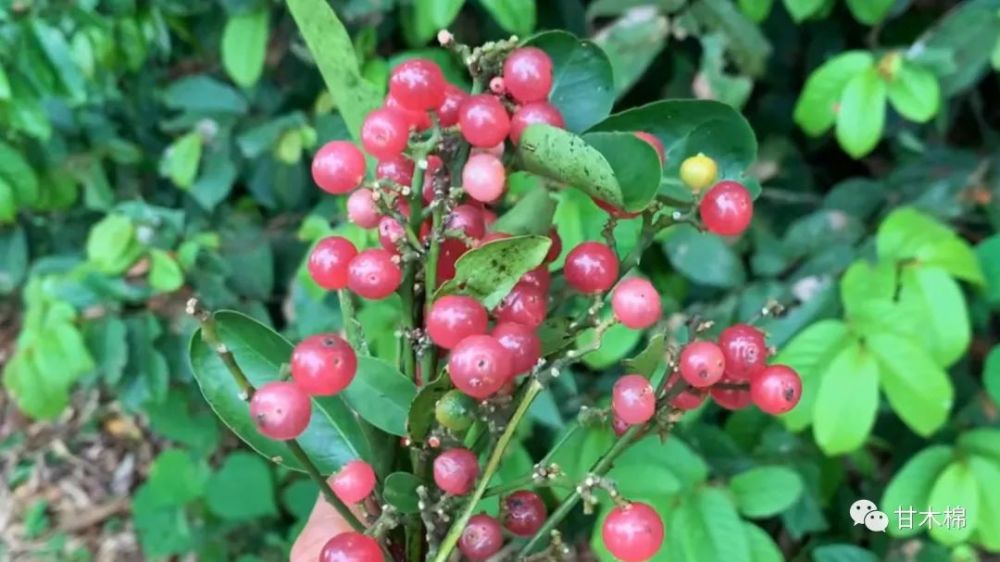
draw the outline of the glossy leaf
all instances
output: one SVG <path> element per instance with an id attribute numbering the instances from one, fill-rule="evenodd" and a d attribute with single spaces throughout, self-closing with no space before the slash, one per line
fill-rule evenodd
<path id="1" fill-rule="evenodd" d="M 409 514 L 420 513 L 417 489 L 421 484 L 420 480 L 412 474 L 405 472 L 395 472 L 386 477 L 382 492 L 384 500 L 401 514 Z"/>
<path id="2" fill-rule="evenodd" d="M 621 186 L 615 176 L 615 171 L 611 164 L 598 149 L 588 144 L 584 139 L 564 130 L 541 124 L 529 126 L 523 133 L 518 148 L 518 153 L 525 168 L 529 171 L 576 188 L 592 196 L 619 207 L 624 206 L 624 197 Z"/>
<path id="3" fill-rule="evenodd" d="M 818 445 L 828 456 L 852 451 L 862 446 L 872 431 L 879 403 L 879 368 L 873 356 L 856 341 L 850 341 L 833 359 L 823 374 L 813 408 L 813 431 Z"/>
<path id="4" fill-rule="evenodd" d="M 889 402 L 893 409 L 908 426 L 921 436 L 928 436 L 938 429 L 947 419 L 954 397 L 954 390 L 947 374 L 935 362 L 928 352 L 911 340 L 897 335 L 887 334 L 872 334 L 867 340 L 868 349 L 875 355 L 879 364 L 880 380 Z"/>
<path id="5" fill-rule="evenodd" d="M 660 161 L 655 149 L 646 142 L 631 133 L 611 132 L 586 133 L 583 138 L 589 145 L 597 149 L 610 165 L 622 196 L 623 209 L 630 212 L 637 212 L 645 209 L 656 195 L 659 188 L 662 172 Z"/>
<path id="6" fill-rule="evenodd" d="M 952 446 L 936 445 L 922 450 L 907 461 L 894 475 L 886 488 L 881 500 L 877 505 L 889 506 L 906 510 L 910 507 L 923 510 L 930 506 L 929 497 L 932 489 L 940 474 L 953 459 L 954 453 Z M 913 536 L 923 531 L 916 525 L 904 529 L 899 524 L 890 524 L 888 531 L 890 535 L 901 537 Z M 887 511 L 891 521 L 898 522 L 896 514 Z"/>
<path id="7" fill-rule="evenodd" d="M 937 79 L 930 71 L 918 66 L 904 62 L 888 84 L 888 99 L 893 108 L 903 116 L 909 120 L 921 123 L 927 122 L 939 112 L 941 102 L 940 89 Z"/>
<path id="8" fill-rule="evenodd" d="M 751 469 L 734 476 L 729 483 L 729 490 L 733 494 L 736 505 L 740 512 L 748 517 L 757 518 L 771 517 L 784 511 L 797 501 L 803 490 L 803 485 L 800 477 L 794 470 L 780 466 L 764 466 Z"/>
<path id="9" fill-rule="evenodd" d="M 707 233 L 702 233 L 687 225 L 672 228 L 664 245 L 667 254 L 673 267 L 696 283 L 714 287 L 736 287 L 745 283 L 746 273 L 742 263 L 731 248 L 720 237 Z"/>
<path id="10" fill-rule="evenodd" d="M 482 302 L 487 309 L 492 309 L 498 305 L 525 273 L 539 266 L 544 259 L 551 244 L 551 239 L 544 236 L 527 235 L 496 240 L 477 247 L 462 255 L 456 263 L 455 277 L 439 288 L 435 298 L 449 294 L 461 294 L 471 296 Z"/>
<path id="11" fill-rule="evenodd" d="M 234 82 L 247 89 L 256 83 L 263 72 L 268 40 L 269 13 L 267 8 L 234 14 L 228 19 L 223 30 L 221 50 L 223 67 Z"/>
<path id="12" fill-rule="evenodd" d="M 406 422 L 411 403 L 417 393 L 416 385 L 388 363 L 376 358 L 363 356 L 357 358 L 358 368 L 354 379 L 342 394 L 347 403 L 366 421 L 378 428 L 393 435 L 406 436 Z"/>
<path id="13" fill-rule="evenodd" d="M 841 95 L 836 120 L 836 135 L 841 147 L 856 160 L 872 151 L 881 139 L 884 126 L 887 88 L 877 69 L 869 68 L 851 78 L 847 83 Z"/>
<path id="14" fill-rule="evenodd" d="M 870 53 L 863 51 L 847 51 L 830 59 L 812 72 L 807 79 L 794 109 L 794 120 L 809 136 L 821 135 L 836 123 L 842 93 L 850 81 L 873 66 L 874 60 Z"/>
<path id="15" fill-rule="evenodd" d="M 552 218 L 556 209 L 556 202 L 552 195 L 541 184 L 531 189 L 494 223 L 491 231 L 507 233 L 515 236 L 527 234 L 546 235 L 552 227 Z"/>

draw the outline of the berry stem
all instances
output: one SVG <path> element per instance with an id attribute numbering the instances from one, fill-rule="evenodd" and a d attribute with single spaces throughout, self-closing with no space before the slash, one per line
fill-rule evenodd
<path id="1" fill-rule="evenodd" d="M 353 298 L 350 292 L 344 288 L 337 291 L 342 316 L 342 320 L 347 339 L 352 348 L 364 355 L 370 355 L 368 347 L 367 341 L 363 333 L 363 329 L 359 321 L 357 320 Z"/>

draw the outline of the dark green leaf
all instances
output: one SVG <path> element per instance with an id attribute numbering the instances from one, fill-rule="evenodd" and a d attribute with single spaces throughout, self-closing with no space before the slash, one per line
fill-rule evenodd
<path id="1" fill-rule="evenodd" d="M 22 228 L 18 227 L 0 229 L 0 255 L 5 256 L 0 262 L 0 294 L 9 294 L 16 288 L 20 287 L 26 277 L 29 257 L 27 236 Z"/>
<path id="2" fill-rule="evenodd" d="M 662 175 L 661 165 L 657 153 L 650 144 L 631 133 L 609 132 L 586 133 L 583 137 L 585 142 L 599 151 L 610 165 L 622 196 L 623 209 L 630 212 L 636 212 L 645 209 L 655 196 L 659 188 Z"/>
<path id="3" fill-rule="evenodd" d="M 666 15 L 650 13 L 648 17 L 638 17 L 631 13 L 626 13 L 604 28 L 594 37 L 594 41 L 606 52 L 614 71 L 615 91 L 619 97 L 631 89 L 661 53 L 666 45 L 670 28 Z"/>
<path id="4" fill-rule="evenodd" d="M 234 82 L 247 89 L 258 81 L 263 71 L 268 39 L 269 13 L 267 7 L 257 10 L 235 14 L 228 19 L 223 30 L 221 52 L 223 67 Z"/>
<path id="5" fill-rule="evenodd" d="M 870 53 L 863 51 L 847 51 L 832 58 L 811 73 L 806 81 L 795 107 L 794 114 L 795 122 L 809 135 L 818 136 L 826 132 L 836 121 L 840 102 L 844 89 L 852 79 L 873 66 L 874 60 Z"/>
<path id="6" fill-rule="evenodd" d="M 596 148 L 589 145 L 584 139 L 564 130 L 546 125 L 536 124 L 528 127 L 522 135 L 518 148 L 521 161 L 526 169 L 540 175 L 577 188 L 591 196 L 605 201 L 617 207 L 621 207 L 625 204 L 622 188 L 615 176 L 615 170 L 601 152 Z"/>
<path id="7" fill-rule="evenodd" d="M 624 361 L 624 367 L 630 373 L 637 373 L 651 379 L 653 376 L 665 362 L 665 353 L 666 349 L 665 340 L 665 336 L 662 332 L 658 332 L 650 337 L 647 347 L 640 353 L 634 357 Z"/>
<path id="8" fill-rule="evenodd" d="M 399 436 L 406 436 L 406 423 L 410 405 L 417 393 L 417 389 L 413 381 L 407 378 L 386 362 L 372 357 L 357 357 L 358 369 L 354 379 L 342 394 L 347 403 L 366 421 L 388 433 Z"/>
<path id="9" fill-rule="evenodd" d="M 887 87 L 877 69 L 869 68 L 853 76 L 846 84 L 841 95 L 836 120 L 836 135 L 841 146 L 848 154 L 857 159 L 871 152 L 881 139 L 885 120 L 885 108 L 887 93 Z"/>
<path id="10" fill-rule="evenodd" d="M 544 186 L 533 176 L 525 172 L 516 172 L 507 182 L 511 182 L 517 174 L 533 178 L 535 185 L 531 189 L 494 223 L 492 230 L 496 232 L 502 232 L 514 235 L 532 234 L 539 235 L 547 235 L 553 224 L 552 218 L 556 209 L 556 201 Z"/>
<path id="11" fill-rule="evenodd" d="M 818 547 L 813 552 L 813 562 L 878 562 L 879 559 L 871 552 L 853 545 L 839 544 L 832 544 Z"/>
<path id="12" fill-rule="evenodd" d="M 988 394 L 995 404 L 1000 405 L 1000 346 L 994 346 L 985 360 L 983 368 L 983 384 Z"/>
<path id="13" fill-rule="evenodd" d="M 62 85 L 72 102 L 77 104 L 83 102 L 86 97 L 86 83 L 85 78 L 73 59 L 70 47 L 63 34 L 57 29 L 46 24 L 42 18 L 31 18 L 30 22 L 34 37 L 38 45 L 44 53 L 58 80 Z"/>
<path id="14" fill-rule="evenodd" d="M 39 183 L 37 175 L 30 165 L 16 148 L 0 140 L 0 177 L 11 189 L 15 205 L 19 208 L 29 208 L 34 205 L 39 195 Z"/>
<path id="15" fill-rule="evenodd" d="M 895 4 L 895 0 L 847 0 L 847 4 L 850 10 L 856 19 L 861 22 L 868 25 L 874 25 L 885 19 L 893 5 Z"/>
<path id="16" fill-rule="evenodd" d="M 887 333 L 871 335 L 867 340 L 867 346 L 876 357 L 879 364 L 880 380 L 890 404 L 903 421 L 919 435 L 926 436 L 934 432 L 946 421 L 953 402 L 954 392 L 950 378 L 934 361 L 927 351 L 918 344 L 904 337 Z"/>
<path id="17" fill-rule="evenodd" d="M 408 436 L 416 442 L 423 442 L 433 425 L 435 407 L 439 399 L 451 389 L 451 380 L 446 376 L 442 375 L 419 390 L 409 408 L 407 424 Z"/>
<path id="18" fill-rule="evenodd" d="M 664 246 L 671 263 L 680 273 L 697 283 L 709 286 L 726 288 L 740 286 L 745 282 L 746 276 L 743 264 L 723 239 L 712 234 L 699 232 L 689 225 L 681 225 L 671 229 Z"/>
<path id="19" fill-rule="evenodd" d="M 975 0 L 958 4 L 943 18 L 939 20 L 917 40 L 924 50 L 944 52 L 949 54 L 952 64 L 938 75 L 944 95 L 950 96 L 967 89 L 988 69 L 992 48 L 1000 37 L 1000 26 L 996 25 L 997 4 L 991 0 Z"/>
<path id="20" fill-rule="evenodd" d="M 813 428 L 816 442 L 825 453 L 831 456 L 852 451 L 862 446 L 872 431 L 879 403 L 879 367 L 871 353 L 867 352 L 857 341 L 851 341 L 837 353 L 823 373 L 813 408 Z"/>
<path id="21" fill-rule="evenodd" d="M 210 511 L 221 518 L 231 521 L 244 521 L 276 514 L 274 482 L 270 466 L 258 456 L 250 453 L 234 452 L 227 456 L 221 468 L 209 478 L 206 488 L 206 503 Z"/>
<path id="22" fill-rule="evenodd" d="M 536 0 L 479 0 L 480 4 L 488 11 L 496 22 L 505 30 L 516 35 L 525 36 L 532 32 L 535 26 L 536 18 Z"/>
<path id="23" fill-rule="evenodd" d="M 480 246 L 464 254 L 456 263 L 455 277 L 439 288 L 436 297 L 448 294 L 462 294 L 471 296 L 482 302 L 486 308 L 491 309 L 498 305 L 524 274 L 540 265 L 544 259 L 551 244 L 549 237 L 528 235 L 501 239 Z"/>
<path id="24" fill-rule="evenodd" d="M 211 114 L 241 114 L 247 110 L 247 102 L 238 91 L 219 81 L 204 75 L 195 75 L 178 80 L 170 84 L 163 92 L 163 101 L 170 108 L 198 114 L 206 113 Z"/>
<path id="25" fill-rule="evenodd" d="M 786 8 L 796 22 L 801 22 L 816 14 L 825 5 L 825 0 L 784 0 L 784 4 Z"/>
<path id="26" fill-rule="evenodd" d="M 770 517 L 779 514 L 796 502 L 803 490 L 802 482 L 798 474 L 792 470 L 779 466 L 766 466 L 751 469 L 732 478 L 729 483 L 729 488 L 740 512 L 749 517 L 756 518 Z"/>
<path id="27" fill-rule="evenodd" d="M 383 498 L 388 504 L 394 506 L 401 514 L 411 514 L 419 512 L 419 507 L 417 489 L 421 484 L 420 480 L 412 474 L 404 472 L 396 472 L 391 474 L 386 478 L 383 490 Z"/>
<path id="28" fill-rule="evenodd" d="M 979 262 L 985 282 L 985 291 L 986 297 L 990 304 L 995 307 L 1000 306 L 1000 235 L 994 235 L 979 243 L 974 250 Z"/>
<path id="29" fill-rule="evenodd" d="M 917 509 L 925 509 L 930 506 L 929 497 L 934 484 L 943 470 L 953 458 L 953 447 L 936 444 L 921 451 L 907 461 L 894 475 L 886 488 L 879 505 L 905 508 L 911 506 Z M 891 524 L 888 529 L 889 534 L 898 537 L 913 536 L 923 531 L 917 524 L 907 528 Z"/>
<path id="30" fill-rule="evenodd" d="M 757 76 L 763 73 L 772 48 L 767 39 L 758 27 L 745 17 L 731 0 L 700 0 L 691 5 L 691 13 L 699 22 L 711 29 L 723 33 L 727 39 L 729 54 L 743 73 L 753 76 Z"/>

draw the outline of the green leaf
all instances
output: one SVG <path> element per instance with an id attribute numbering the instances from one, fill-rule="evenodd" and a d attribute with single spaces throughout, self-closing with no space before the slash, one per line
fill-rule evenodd
<path id="1" fill-rule="evenodd" d="M 25 209 L 30 208 L 35 204 L 39 194 L 39 180 L 35 172 L 23 155 L 14 147 L 0 140 L 0 178 L 12 189 L 14 202 L 17 208 Z"/>
<path id="2" fill-rule="evenodd" d="M 800 477 L 795 471 L 781 466 L 765 466 L 750 469 L 735 476 L 729 481 L 729 489 L 740 512 L 747 517 L 758 518 L 771 517 L 784 511 L 797 501 L 803 490 L 803 485 Z"/>
<path id="3" fill-rule="evenodd" d="M 91 228 L 86 241 L 86 252 L 88 261 L 92 262 L 103 272 L 113 275 L 121 273 L 130 266 L 137 256 L 134 250 L 137 244 L 134 226 L 129 218 L 119 214 L 109 214 Z"/>
<path id="4" fill-rule="evenodd" d="M 946 421 L 953 402 L 954 392 L 950 378 L 934 361 L 927 351 L 918 344 L 901 336 L 886 333 L 870 335 L 867 340 L 867 347 L 876 356 L 879 366 L 881 384 L 891 406 L 905 423 L 918 434 L 925 437 L 937 430 Z"/>
<path id="5" fill-rule="evenodd" d="M 358 369 L 354 379 L 342 394 L 347 403 L 366 421 L 388 433 L 399 436 L 406 436 L 406 421 L 410 406 L 417 393 L 416 385 L 393 367 L 384 361 L 371 357 L 357 357 Z"/>
<path id="6" fill-rule="evenodd" d="M 269 465 L 257 455 L 243 452 L 235 452 L 228 455 L 220 469 L 209 478 L 206 488 L 206 503 L 210 511 L 223 519 L 230 521 L 245 521 L 278 514 L 275 499 L 274 480 Z"/>
<path id="7" fill-rule="evenodd" d="M 913 260 L 923 265 L 940 267 L 952 275 L 974 283 L 981 284 L 985 281 L 977 259 L 970 245 L 954 233 L 951 229 L 928 216 L 912 208 L 900 208 L 889 214 L 879 227 L 876 240 L 877 250 L 879 259 L 888 259 L 900 261 Z"/>
<path id="8" fill-rule="evenodd" d="M 907 509 L 911 507 L 922 510 L 929 506 L 929 497 L 933 486 L 941 473 L 954 457 L 953 447 L 942 445 L 934 445 L 924 449 L 911 458 L 894 475 L 886 488 L 881 500 L 878 505 L 885 506 L 891 518 L 895 516 L 893 509 Z M 888 528 L 889 534 L 896 537 L 907 537 L 916 535 L 924 530 L 915 524 L 909 528 L 904 528 L 897 524 L 891 524 Z"/>
<path id="9" fill-rule="evenodd" d="M 163 101 L 169 108 L 197 114 L 241 114 L 247 111 L 247 101 L 237 90 L 222 82 L 205 75 L 194 75 L 172 82 L 162 93 Z"/>
<path id="10" fill-rule="evenodd" d="M 929 70 L 904 61 L 889 83 L 888 88 L 888 99 L 893 108 L 903 116 L 909 120 L 921 123 L 929 121 L 940 110 L 940 88 L 936 77 Z"/>
<path id="11" fill-rule="evenodd" d="M 188 451 L 177 449 L 166 449 L 157 456 L 150 468 L 147 480 L 143 486 L 149 490 L 152 497 L 152 504 L 160 506 L 178 506 L 183 505 L 202 497 L 205 492 L 208 479 L 207 467 L 201 462 L 196 462 Z"/>
<path id="12" fill-rule="evenodd" d="M 796 123 L 810 136 L 819 136 L 826 132 L 837 121 L 838 109 L 844 89 L 851 80 L 873 67 L 874 59 L 870 53 L 863 51 L 847 51 L 836 56 L 827 61 L 811 73 L 807 79 L 795 107 L 793 116 Z"/>
<path id="13" fill-rule="evenodd" d="M 240 397 L 239 388 L 217 354 L 201 339 L 201 329 L 192 335 L 189 352 L 193 374 L 206 400 L 220 419 L 237 435 L 261 455 L 291 469 L 302 470 L 301 466 L 283 442 L 274 441 L 259 434 L 250 416 L 247 404 Z M 297 441 L 324 475 L 333 473 L 349 461 L 362 457 L 370 462 L 376 460 L 358 420 L 339 396 L 313 398 L 313 410 L 310 424 Z M 213 315 L 219 338 L 234 355 L 237 363 L 253 385 L 258 386 L 277 379 L 282 365 L 290 360 L 292 345 L 274 331 L 245 315 L 231 311 L 219 311 Z"/>
<path id="14" fill-rule="evenodd" d="M 842 544 L 829 544 L 818 547 L 813 550 L 813 562 L 878 562 L 879 558 L 876 555 L 869 551 L 854 545 Z"/>
<path id="15" fill-rule="evenodd" d="M 219 445 L 220 431 L 214 415 L 206 408 L 200 395 L 194 395 L 176 387 L 171 389 L 162 402 L 150 401 L 144 404 L 143 408 L 149 419 L 150 428 L 158 435 L 190 448 L 194 454 L 211 455 Z M 122 354 L 120 360 L 124 365 L 126 357 L 124 323 L 116 318 L 112 317 L 115 322 L 105 322 L 108 327 L 120 326 L 122 331 L 121 340 L 115 341 L 113 345 L 120 346 L 117 352 Z M 194 405 L 197 400 L 197 409 L 192 411 Z M 114 328 L 103 331 L 113 332 Z M 88 344 L 93 348 L 88 337 Z M 89 330 L 91 323 L 85 327 Z M 116 356 L 111 360 L 119 360 Z M 112 333 L 109 338 L 117 335 Z"/>
<path id="16" fill-rule="evenodd" d="M 197 131 L 192 131 L 174 141 L 165 151 L 160 168 L 161 175 L 168 178 L 178 187 L 182 189 L 190 188 L 196 178 L 203 148 L 203 139 Z"/>
<path id="17" fill-rule="evenodd" d="M 989 353 L 984 363 L 982 380 L 986 391 L 995 404 L 1000 405 L 1000 346 L 994 346 Z"/>
<path id="18" fill-rule="evenodd" d="M 422 45 L 435 36 L 438 30 L 448 28 L 453 22 L 463 7 L 465 0 L 414 0 L 412 20 L 405 23 L 413 26 L 411 37 L 408 33 L 407 37 L 414 46 Z"/>
<path id="19" fill-rule="evenodd" d="M 761 29 L 745 17 L 731 0 L 701 0 L 691 5 L 690 12 L 695 19 L 709 29 L 724 34 L 727 40 L 729 55 L 742 72 L 751 76 L 759 76 L 764 72 L 767 61 L 773 49 Z"/>
<path id="20" fill-rule="evenodd" d="M 401 514 L 409 514 L 420 513 L 417 489 L 422 484 L 420 480 L 412 474 L 404 472 L 395 472 L 386 477 L 383 489 L 383 498 L 388 504 L 394 506 Z"/>
<path id="21" fill-rule="evenodd" d="M 886 85 L 876 68 L 872 67 L 859 73 L 848 81 L 841 95 L 839 109 L 836 118 L 836 136 L 842 148 L 856 160 L 872 151 L 881 139 L 885 121 Z"/>
<path id="22" fill-rule="evenodd" d="M 703 233 L 688 225 L 680 225 L 670 230 L 664 247 L 673 267 L 686 277 L 699 284 L 715 287 L 729 288 L 741 286 L 746 281 L 746 273 L 742 262 L 721 237 L 708 233 Z"/>
<path id="23" fill-rule="evenodd" d="M 985 284 L 984 292 L 987 300 L 994 307 L 1000 307 L 1000 235 L 995 234 L 979 243 L 974 250 L 980 264 Z"/>
<path id="24" fill-rule="evenodd" d="M 11 90 L 9 80 L 7 73 L 2 64 L 0 64 L 0 101 L 6 101 L 11 99 Z"/>
<path id="25" fill-rule="evenodd" d="M 381 104 L 381 97 L 377 88 L 362 77 L 357 58 L 350 36 L 326 0 L 288 0 L 287 4 L 317 64 L 328 89 L 341 115 L 346 122 L 353 138 L 358 139 L 362 122 L 366 115 Z"/>
<path id="26" fill-rule="evenodd" d="M 542 124 L 536 124 L 528 127 L 522 134 L 518 148 L 518 153 L 525 168 L 529 171 L 577 188 L 591 196 L 605 201 L 617 207 L 621 207 L 625 204 L 622 188 L 615 176 L 615 170 L 602 153 L 596 148 L 591 146 L 582 138 L 562 129 Z"/>
<path id="27" fill-rule="evenodd" d="M 22 285 L 26 277 L 29 257 L 27 236 L 23 228 L 18 227 L 0 229 L 0 253 L 4 258 L 0 263 L 0 294 L 5 295 L 9 294 Z"/>
<path id="28" fill-rule="evenodd" d="M 664 333 L 658 332 L 650 337 L 649 341 L 646 348 L 636 356 L 624 361 L 623 366 L 627 372 L 640 374 L 647 378 L 652 378 L 653 376 L 665 362 L 665 357 L 666 345 Z"/>
<path id="29" fill-rule="evenodd" d="M 826 0 L 783 0 L 785 6 L 795 22 L 800 23 L 814 15 L 824 6 Z"/>
<path id="30" fill-rule="evenodd" d="M 992 47 L 1000 37 L 1000 27 L 996 23 L 997 4 L 991 0 L 962 2 L 941 18 L 916 41 L 927 51 L 947 53 L 952 62 L 946 70 L 937 71 L 944 95 L 949 97 L 967 89 L 978 81 L 989 65 Z"/>
<path id="31" fill-rule="evenodd" d="M 517 35 L 526 36 L 535 28 L 536 18 L 536 0 L 479 0 L 480 4 L 488 11 L 493 18 L 504 30 Z"/>
<path id="32" fill-rule="evenodd" d="M 873 356 L 861 347 L 857 341 L 852 341 L 834 357 L 825 372 L 819 386 L 813 409 L 813 429 L 817 444 L 829 456 L 852 451 L 862 446 L 873 429 L 879 401 L 879 368 Z"/>
<path id="33" fill-rule="evenodd" d="M 148 279 L 151 286 L 156 290 L 162 292 L 171 292 L 176 290 L 182 286 L 184 281 L 184 276 L 177 261 L 168 253 L 162 250 L 154 248 L 150 250 L 150 258 L 151 262 Z"/>
<path id="34" fill-rule="evenodd" d="M 967 540 L 976 527 L 980 502 L 979 486 L 975 476 L 967 461 L 954 461 L 941 473 L 934 485 L 929 497 L 929 508 L 942 513 L 948 508 L 957 506 L 965 509 L 967 524 L 961 527 L 953 525 L 949 529 L 942 525 L 932 525 L 929 531 L 930 536 L 935 540 L 946 545 L 952 545 L 961 543 Z"/>
<path id="35" fill-rule="evenodd" d="M 565 121 L 567 130 L 578 133 L 587 129 L 609 114 L 615 99 L 613 71 L 607 56 L 597 45 L 587 39 L 580 39 L 564 31 L 547 31 L 526 39 L 525 44 L 540 48 L 549 55 L 553 63 L 553 84 L 548 100 L 559 109 Z"/>
<path id="36" fill-rule="evenodd" d="M 996 463 L 1000 464 L 1000 430 L 991 428 L 977 428 L 961 434 L 958 439 L 958 445 L 963 453 L 969 453 L 990 458 Z"/>
<path id="37" fill-rule="evenodd" d="M 773 7 L 774 0 L 739 0 L 739 5 L 741 9 L 751 21 L 759 23 L 766 19 Z"/>
<path id="38" fill-rule="evenodd" d="M 696 84 L 703 80 L 704 91 L 699 92 L 699 97 L 718 100 L 736 108 L 742 108 L 748 99 L 753 88 L 753 80 L 745 75 L 732 74 L 728 69 L 728 61 L 725 57 L 726 38 L 721 34 L 716 32 L 707 35 L 703 35 L 699 38 L 702 44 L 702 56 L 700 62 L 700 73 L 696 77 Z"/>
<path id="39" fill-rule="evenodd" d="M 584 363 L 592 369 L 597 370 L 606 369 L 616 364 L 635 348 L 642 337 L 642 332 L 628 328 L 620 323 L 616 323 L 605 332 L 597 349 L 586 354 L 582 358 Z M 577 345 L 582 348 L 589 347 L 594 342 L 595 333 L 591 328 L 581 333 L 577 340 Z"/>
<path id="40" fill-rule="evenodd" d="M 631 89 L 661 53 L 666 45 L 670 29 L 669 22 L 664 14 L 652 14 L 648 16 L 638 17 L 632 13 L 626 13 L 602 29 L 594 36 L 594 40 L 606 53 L 613 69 L 616 95 L 619 97 Z"/>
<path id="41" fill-rule="evenodd" d="M 48 60 L 56 77 L 68 95 L 70 101 L 75 104 L 82 103 L 86 97 L 86 79 L 73 59 L 71 49 L 62 32 L 55 28 L 50 26 L 42 18 L 30 18 L 29 22 L 35 41 Z"/>
<path id="42" fill-rule="evenodd" d="M 664 443 L 655 435 L 648 435 L 637 442 L 624 452 L 616 462 L 615 467 L 634 465 L 645 466 L 653 464 L 667 468 L 683 489 L 693 489 L 704 483 L 709 473 L 709 468 L 702 458 L 684 442 L 674 435 Z M 614 440 L 614 436 L 608 432 L 608 443 L 600 442 L 597 453 L 603 453 Z M 580 468 L 581 472 L 589 470 L 592 461 Z M 647 483 L 647 486 L 655 486 L 655 483 Z"/>
<path id="43" fill-rule="evenodd" d="M 724 560 L 728 562 L 751 562 L 750 545 L 744 530 L 745 523 L 741 520 L 732 502 L 724 492 L 716 488 L 706 487 L 685 498 L 681 508 L 673 512 L 671 523 L 667 525 L 670 535 L 666 542 L 672 540 L 681 541 L 688 560 Z"/>
<path id="44" fill-rule="evenodd" d="M 637 212 L 645 209 L 656 195 L 659 188 L 662 172 L 660 161 L 656 150 L 648 143 L 631 133 L 609 132 L 586 133 L 583 138 L 585 142 L 599 151 L 610 165 L 622 196 L 623 208 L 630 212 Z"/>
<path id="45" fill-rule="evenodd" d="M 474 297 L 489 309 L 496 307 L 524 274 L 540 265 L 547 253 L 552 241 L 548 237 L 531 235 L 512 237 L 493 241 L 473 249 L 462 255 L 456 263 L 455 277 L 440 287 L 434 298 L 449 294 L 462 294 Z"/>
<path id="46" fill-rule="evenodd" d="M 780 349 L 778 354 L 773 358 L 773 363 L 787 365 L 797 371 L 802 379 L 803 389 L 801 402 L 790 412 L 781 418 L 793 431 L 800 431 L 811 423 L 817 393 L 824 376 L 831 362 L 851 340 L 846 324 L 839 320 L 823 320 L 805 328 L 794 338 Z"/>
<path id="47" fill-rule="evenodd" d="M 869 25 L 874 25 L 885 19 L 893 5 L 895 4 L 895 0 L 847 0 L 848 7 L 856 19 L 862 23 Z"/>
<path id="48" fill-rule="evenodd" d="M 919 317 L 912 320 L 921 328 L 917 332 L 923 341 L 924 347 L 942 367 L 949 367 L 962 357 L 971 342 L 971 328 L 964 296 L 957 282 L 942 269 L 935 267 L 911 267 L 902 269 L 899 297 L 900 303 L 910 311 L 916 311 Z"/>
<path id="49" fill-rule="evenodd" d="M 408 436 L 415 442 L 423 442 L 428 435 L 434 423 L 435 415 L 435 407 L 439 399 L 451 389 L 451 380 L 446 376 L 439 376 L 438 378 L 421 388 L 410 405 L 407 423 Z"/>
<path id="50" fill-rule="evenodd" d="M 976 456 L 972 456 L 968 461 L 969 468 L 978 484 L 979 498 L 979 508 L 977 520 L 966 522 L 970 526 L 974 525 L 978 535 L 978 541 L 986 548 L 993 552 L 1000 552 L 1000 538 L 994 530 L 1000 529 L 1000 466 L 991 459 Z"/>
<path id="51" fill-rule="evenodd" d="M 750 560 L 753 562 L 784 562 L 785 558 L 780 549 L 768 533 L 757 526 L 748 522 L 744 522 L 744 528 L 750 549 Z"/>
<path id="52" fill-rule="evenodd" d="M 507 233 L 514 236 L 528 234 L 547 235 L 553 224 L 552 219 L 556 209 L 556 202 L 553 197 L 537 178 L 525 172 L 516 172 L 508 178 L 508 183 L 514 180 L 514 176 L 526 176 L 532 179 L 533 187 L 493 224 L 492 231 Z"/>
<path id="53" fill-rule="evenodd" d="M 260 78 L 263 71 L 268 40 L 269 11 L 266 7 L 258 10 L 237 13 L 229 17 L 223 29 L 221 51 L 223 67 L 234 82 L 245 88 L 253 86 Z"/>
<path id="54" fill-rule="evenodd" d="M 0 225 L 14 223 L 18 210 L 13 187 L 7 181 L 0 177 Z"/>

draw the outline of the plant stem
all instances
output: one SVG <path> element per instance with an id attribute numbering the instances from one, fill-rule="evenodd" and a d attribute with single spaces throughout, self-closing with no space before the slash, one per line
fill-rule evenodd
<path id="1" fill-rule="evenodd" d="M 349 343 L 353 349 L 357 350 L 365 355 L 369 354 L 366 340 L 362 331 L 362 327 L 357 319 L 352 295 L 345 289 L 337 290 L 344 329 Z"/>

